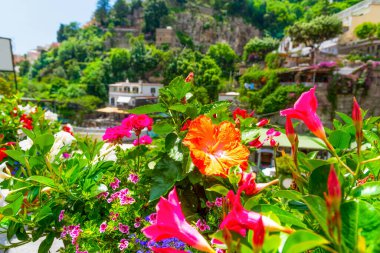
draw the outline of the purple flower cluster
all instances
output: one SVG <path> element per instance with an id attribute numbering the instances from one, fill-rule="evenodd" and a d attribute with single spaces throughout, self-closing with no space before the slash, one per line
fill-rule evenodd
<path id="1" fill-rule="evenodd" d="M 131 173 L 130 175 L 129 173 L 128 180 L 129 181 L 133 183 L 133 184 L 137 184 L 139 180 L 139 176 L 137 174 L 133 173 Z"/>
<path id="2" fill-rule="evenodd" d="M 119 191 L 112 194 L 111 194 L 110 198 L 107 199 L 107 202 L 110 203 L 117 199 L 121 200 L 120 201 L 120 205 L 124 205 L 133 204 L 135 201 L 135 199 L 129 195 L 129 190 L 130 189 L 126 188 Z"/>
<path id="3" fill-rule="evenodd" d="M 64 214 L 65 210 L 61 210 L 59 216 L 58 221 L 61 222 L 64 218 Z"/>
<path id="4" fill-rule="evenodd" d="M 113 182 L 110 183 L 110 187 L 114 190 L 115 190 L 120 187 L 119 186 L 119 185 L 121 181 L 116 177 L 115 177 Z"/>
<path id="5" fill-rule="evenodd" d="M 76 253 L 89 253 L 86 251 L 79 251 L 78 237 L 79 237 L 82 230 L 81 231 L 80 226 L 79 224 L 77 225 L 63 226 L 63 230 L 61 234 L 61 238 L 65 238 L 68 234 L 71 238 L 71 242 L 73 246 L 74 245 L 76 249 Z"/>
<path id="6" fill-rule="evenodd" d="M 201 219 L 199 219 L 196 223 L 196 225 L 199 230 L 203 232 L 203 231 L 210 230 L 210 228 L 207 224 L 206 221 L 205 221 Z"/>
<path id="7" fill-rule="evenodd" d="M 222 207 L 223 203 L 223 197 L 219 197 L 215 199 L 215 202 L 208 201 L 206 202 L 206 206 L 211 209 L 213 206 Z"/>

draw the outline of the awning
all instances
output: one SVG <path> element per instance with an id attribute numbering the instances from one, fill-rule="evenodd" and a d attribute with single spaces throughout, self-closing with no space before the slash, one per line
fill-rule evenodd
<path id="1" fill-rule="evenodd" d="M 128 112 L 115 107 L 104 107 L 106 108 L 101 108 L 96 110 L 97 112 L 104 113 L 109 113 L 124 114 L 128 114 Z"/>
<path id="2" fill-rule="evenodd" d="M 130 102 L 131 98 L 132 97 L 125 97 L 121 96 L 120 98 L 119 96 L 116 102 L 119 103 L 126 103 L 126 104 Z"/>

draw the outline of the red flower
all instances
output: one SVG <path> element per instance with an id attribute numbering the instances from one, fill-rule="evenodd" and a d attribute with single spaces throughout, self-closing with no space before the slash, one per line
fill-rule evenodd
<path id="1" fill-rule="evenodd" d="M 252 117 L 254 114 L 254 112 L 248 113 L 247 110 L 242 109 L 240 108 L 236 108 L 233 112 L 233 118 L 235 121 L 238 117 L 236 116 L 239 116 L 244 119 L 250 117 Z"/>
<path id="2" fill-rule="evenodd" d="M 187 82 L 187 83 L 192 81 L 194 77 L 194 73 L 192 72 L 191 71 L 187 77 L 186 76 L 185 82 Z"/>
<path id="3" fill-rule="evenodd" d="M 6 148 L 0 148 L 0 162 L 6 158 L 8 155 L 3 151 L 6 151 Z"/>
<path id="4" fill-rule="evenodd" d="M 265 233 L 265 229 L 262 217 L 260 217 L 257 223 L 256 229 L 254 232 L 253 239 L 253 243 L 254 251 L 256 252 L 260 252 L 264 242 Z"/>
<path id="5" fill-rule="evenodd" d="M 269 122 L 269 120 L 265 118 L 261 120 L 255 125 L 258 127 L 262 127 L 268 124 Z"/>
<path id="6" fill-rule="evenodd" d="M 258 149 L 262 147 L 263 145 L 263 143 L 259 140 L 260 138 L 260 136 L 254 139 L 254 140 L 249 143 L 249 145 Z"/>
<path id="7" fill-rule="evenodd" d="M 188 130 L 189 127 L 191 123 L 191 121 L 189 118 L 188 121 L 187 119 L 181 128 L 180 131 L 184 131 Z"/>
<path id="8" fill-rule="evenodd" d="M 166 239 L 174 237 L 196 249 L 197 249 L 203 252 L 213 253 L 215 252 L 201 234 L 185 220 L 177 194 L 175 187 L 169 194 L 167 199 L 161 197 L 161 198 L 156 207 L 157 213 L 157 218 L 155 223 L 149 226 L 141 229 L 145 236 L 156 242 Z"/>
<path id="9" fill-rule="evenodd" d="M 316 112 L 318 107 L 318 102 L 315 95 L 315 86 L 308 91 L 309 92 L 304 92 L 296 102 L 293 108 L 286 109 L 281 111 L 279 115 L 284 116 L 291 118 L 302 120 L 310 130 L 312 132 L 318 137 L 325 141 L 326 137 L 324 129 L 321 121 L 318 116 Z"/>
<path id="10" fill-rule="evenodd" d="M 341 193 L 341 189 L 339 181 L 337 175 L 333 166 L 331 166 L 330 172 L 328 178 L 328 185 L 327 183 L 328 189 L 328 193 L 329 197 L 331 200 L 333 205 L 335 205 L 338 210 L 340 205 L 342 195 Z"/>
<path id="11" fill-rule="evenodd" d="M 26 114 L 22 114 L 20 118 L 20 122 L 23 124 L 23 128 L 25 128 L 29 130 L 32 130 L 33 128 L 33 124 L 32 126 L 33 121 L 31 117 L 27 116 Z"/>
<path id="12" fill-rule="evenodd" d="M 356 138 L 357 146 L 358 153 L 360 153 L 362 139 L 363 137 L 363 119 L 361 110 L 359 105 L 357 102 L 355 97 L 354 96 L 353 101 L 352 116 L 354 127 L 355 125 L 356 133 Z"/>

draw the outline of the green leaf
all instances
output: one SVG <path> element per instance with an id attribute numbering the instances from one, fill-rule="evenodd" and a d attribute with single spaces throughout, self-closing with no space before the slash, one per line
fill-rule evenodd
<path id="1" fill-rule="evenodd" d="M 177 77 L 173 80 L 170 83 L 168 87 L 168 88 L 173 95 L 179 100 L 181 100 L 191 89 L 191 84 L 184 81 L 183 77 L 182 76 L 178 76 L 180 77 Z"/>
<path id="2" fill-rule="evenodd" d="M 344 203 L 341 207 L 342 231 L 343 240 L 344 240 L 346 246 L 353 252 L 354 252 L 357 245 L 358 235 L 358 206 L 356 202 L 354 201 Z"/>
<path id="3" fill-rule="evenodd" d="M 293 214 L 282 209 L 277 206 L 272 205 L 262 204 L 263 205 L 254 206 L 253 211 L 266 213 L 271 212 L 275 214 L 280 220 L 280 221 L 289 225 L 294 225 L 302 228 L 306 228 L 306 225 L 297 217 L 293 215 Z"/>
<path id="4" fill-rule="evenodd" d="M 188 107 L 187 105 L 180 104 L 176 104 L 171 106 L 170 105 L 169 109 L 175 111 L 182 112 L 180 113 L 185 113 L 187 111 Z"/>
<path id="5" fill-rule="evenodd" d="M 5 153 L 10 157 L 23 165 L 25 165 L 25 156 L 23 151 L 15 150 L 6 150 Z"/>
<path id="6" fill-rule="evenodd" d="M 291 200 L 295 200 L 297 201 L 302 199 L 302 194 L 299 192 L 292 190 L 279 190 L 273 194 L 273 197 L 277 197 L 286 198 Z"/>
<path id="7" fill-rule="evenodd" d="M 1 213 L 5 216 L 15 216 L 18 212 L 20 209 L 24 199 L 23 193 L 19 192 L 14 196 L 12 203 L 9 204 L 1 208 L 0 209 L 0 213 Z"/>
<path id="8" fill-rule="evenodd" d="M 327 223 L 327 210 L 325 202 L 321 197 L 312 195 L 307 195 L 309 196 L 304 196 L 303 199 L 305 203 L 309 209 L 311 213 L 315 218 L 327 236 L 329 235 L 329 233 Z"/>
<path id="9" fill-rule="evenodd" d="M 370 198 L 375 197 L 380 195 L 380 181 L 374 181 L 372 182 L 368 182 L 364 184 L 354 188 L 351 193 L 352 196 L 355 197 Z"/>
<path id="10" fill-rule="evenodd" d="M 137 107 L 133 109 L 129 109 L 128 112 L 135 114 L 148 114 L 160 112 L 165 112 L 168 110 L 160 104 L 148 104 L 150 105 L 145 105 L 138 107 Z"/>
<path id="11" fill-rule="evenodd" d="M 344 131 L 340 130 L 335 130 L 337 131 L 333 131 L 329 136 L 329 140 L 330 142 L 334 147 L 335 148 L 340 149 L 342 150 L 350 148 L 351 139 L 351 135 Z"/>
<path id="12" fill-rule="evenodd" d="M 330 242 L 323 237 L 310 231 L 304 230 L 300 230 L 291 234 L 286 241 L 283 248 L 283 253 L 299 253 L 307 251 L 319 246 L 321 246 L 329 243 Z"/>
<path id="13" fill-rule="evenodd" d="M 150 201 L 153 201 L 166 194 L 174 185 L 176 181 L 180 179 L 181 173 L 180 174 L 181 167 L 181 163 L 177 162 L 170 158 L 165 154 L 156 165 L 154 169 L 151 174 L 152 185 L 150 195 Z"/>
<path id="14" fill-rule="evenodd" d="M 170 133 L 174 131 L 173 126 L 165 121 L 161 121 L 156 123 L 153 125 L 153 130 L 156 134 L 161 135 L 165 135 Z"/>
<path id="15" fill-rule="evenodd" d="M 220 113 L 228 110 L 228 109 L 231 105 L 231 103 L 226 101 L 220 101 L 210 104 L 204 105 L 201 110 L 201 114 L 208 114 L 208 116 L 212 116 L 214 114 Z"/>
<path id="16" fill-rule="evenodd" d="M 375 143 L 373 142 L 379 143 L 380 141 L 380 139 L 378 135 L 373 132 L 369 130 L 363 130 L 363 135 L 366 140 L 371 143 Z"/>
<path id="17" fill-rule="evenodd" d="M 32 181 L 37 182 L 43 185 L 49 186 L 55 188 L 57 188 L 57 186 L 54 181 L 50 178 L 42 176 L 32 176 L 28 178 L 27 181 Z"/>
<path id="18" fill-rule="evenodd" d="M 226 196 L 229 191 L 230 190 L 225 187 L 225 186 L 218 184 L 216 184 L 211 187 L 206 189 L 208 191 L 210 191 L 218 193 L 224 196 Z"/>
<path id="19" fill-rule="evenodd" d="M 53 243 L 54 239 L 54 233 L 52 232 L 47 235 L 47 236 L 41 243 L 38 250 L 38 253 L 49 253 L 49 251 Z"/>
<path id="20" fill-rule="evenodd" d="M 51 134 L 42 134 L 44 135 L 37 136 L 34 141 L 34 145 L 38 147 L 39 151 L 41 151 L 42 155 L 43 155 L 49 152 L 54 143 L 54 136 Z"/>
<path id="21" fill-rule="evenodd" d="M 329 165 L 325 165 L 317 168 L 313 170 L 310 176 L 309 181 L 308 189 L 310 194 L 315 195 L 317 195 L 321 197 L 324 197 L 324 192 L 327 192 L 327 184 L 328 176 L 330 171 L 330 167 Z"/>
<path id="22" fill-rule="evenodd" d="M 336 112 L 337 115 L 347 124 L 353 124 L 353 121 L 351 117 L 344 113 L 340 112 Z"/>
<path id="23" fill-rule="evenodd" d="M 34 219 L 35 222 L 38 222 L 44 219 L 45 218 L 53 215 L 51 208 L 49 206 L 45 206 L 43 207 L 36 212 L 36 215 Z"/>

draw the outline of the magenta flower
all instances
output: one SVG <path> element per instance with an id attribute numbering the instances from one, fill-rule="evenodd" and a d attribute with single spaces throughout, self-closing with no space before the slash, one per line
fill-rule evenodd
<path id="1" fill-rule="evenodd" d="M 58 220 L 59 220 L 60 223 L 64 218 L 64 214 L 65 210 L 61 210 L 59 216 Z"/>
<path id="2" fill-rule="evenodd" d="M 161 197 L 161 198 L 156 207 L 157 213 L 157 218 L 156 223 L 142 229 L 145 236 L 156 242 L 166 239 L 174 237 L 196 249 L 197 249 L 203 252 L 213 253 L 215 252 L 208 243 L 197 230 L 188 223 L 187 223 L 183 214 L 181 208 L 175 188 L 168 194 L 168 199 Z"/>
<path id="3" fill-rule="evenodd" d="M 248 173 L 242 172 L 241 174 L 241 178 L 238 184 L 239 188 L 243 191 L 245 192 L 245 194 L 249 196 L 257 194 L 265 188 L 271 185 L 276 184 L 280 181 L 278 179 L 271 181 L 267 183 L 256 183 L 255 181 L 256 177 L 256 173 Z"/>
<path id="4" fill-rule="evenodd" d="M 126 249 L 127 247 L 128 249 L 129 242 L 125 239 L 121 239 L 121 240 L 119 244 L 119 249 L 122 251 Z"/>
<path id="5" fill-rule="evenodd" d="M 125 234 L 129 234 L 129 226 L 127 225 L 125 225 L 121 223 L 119 223 L 118 228 L 121 233 Z"/>
<path id="6" fill-rule="evenodd" d="M 218 199 L 217 197 L 214 203 L 215 203 L 215 206 L 220 207 L 223 205 L 223 198 L 222 197 L 218 197 Z"/>
<path id="7" fill-rule="evenodd" d="M 139 176 L 137 174 L 133 173 L 131 173 L 130 175 L 129 173 L 128 180 L 129 181 L 133 183 L 133 184 L 137 184 L 139 180 Z"/>
<path id="8" fill-rule="evenodd" d="M 203 231 L 210 230 L 210 228 L 207 224 L 206 221 L 205 221 L 201 219 L 199 219 L 196 223 L 196 225 L 199 230 L 203 232 Z"/>
<path id="9" fill-rule="evenodd" d="M 137 139 L 134 140 L 133 143 L 134 146 L 143 145 L 147 145 L 152 143 L 152 138 L 150 136 L 146 135 L 147 136 L 142 136 L 141 138 Z"/>
<path id="10" fill-rule="evenodd" d="M 263 143 L 259 140 L 260 136 L 258 136 L 258 137 L 253 140 L 254 141 L 249 142 L 249 146 L 250 146 L 254 147 L 258 149 L 262 147 L 263 145 Z"/>
<path id="11" fill-rule="evenodd" d="M 123 127 L 131 129 L 135 131 L 136 135 L 140 135 L 142 130 L 145 128 L 146 128 L 150 131 L 152 130 L 153 120 L 153 119 L 146 115 L 136 115 L 132 114 L 127 118 L 126 118 L 122 121 L 122 125 Z"/>
<path id="12" fill-rule="evenodd" d="M 106 222 L 105 221 L 100 225 L 99 229 L 100 233 L 104 233 L 106 230 L 108 226 Z"/>
<path id="13" fill-rule="evenodd" d="M 299 99 L 295 103 L 293 108 L 286 109 L 281 111 L 279 115 L 288 117 L 291 119 L 293 118 L 301 120 L 304 122 L 311 132 L 319 138 L 325 141 L 327 140 L 323 126 L 321 121 L 318 116 L 316 112 L 318 107 L 318 102 L 315 95 L 315 86 L 308 91 L 303 93 L 302 94 Z"/>
<path id="14" fill-rule="evenodd" d="M 214 205 L 214 203 L 209 201 L 206 201 L 206 206 L 211 209 Z"/>
<path id="15" fill-rule="evenodd" d="M 63 158 L 66 159 L 70 158 L 71 155 L 68 153 L 64 152 L 62 155 Z"/>
<path id="16" fill-rule="evenodd" d="M 115 177 L 113 182 L 110 183 L 110 186 L 113 190 L 117 190 L 115 189 L 119 188 L 119 185 L 121 181 L 117 178 Z"/>
<path id="17" fill-rule="evenodd" d="M 130 136 L 131 138 L 131 132 L 130 134 L 131 129 L 129 128 L 125 128 L 122 126 L 114 126 L 116 127 L 106 129 L 105 133 L 102 138 L 104 141 L 113 142 L 121 142 L 121 140 L 125 137 L 129 138 Z"/>
<path id="18" fill-rule="evenodd" d="M 108 197 L 109 193 L 110 192 L 103 192 L 99 194 L 98 193 L 97 198 L 100 199 L 101 198 L 106 199 Z"/>

